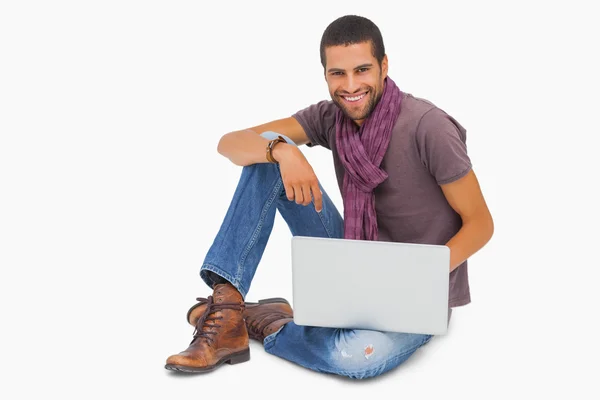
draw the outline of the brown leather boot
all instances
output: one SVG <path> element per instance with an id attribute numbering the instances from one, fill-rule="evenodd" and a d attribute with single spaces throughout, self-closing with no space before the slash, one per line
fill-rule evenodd
<path id="1" fill-rule="evenodd" d="M 251 304 L 244 310 L 244 317 L 246 325 L 250 338 L 263 342 L 265 337 L 279 330 L 284 325 L 289 322 L 293 321 L 293 312 L 291 307 L 285 299 L 268 299 L 260 301 L 258 304 Z"/>
<path id="2" fill-rule="evenodd" d="M 249 337 L 243 318 L 244 303 L 241 295 L 230 283 L 215 285 L 213 295 L 206 299 L 202 298 L 196 299 L 203 304 L 202 314 L 198 315 L 195 325 L 194 337 L 188 348 L 179 354 L 170 356 L 166 362 L 165 368 L 170 370 L 186 372 L 207 372 L 213 370 L 224 363 L 235 364 L 250 360 L 249 343 Z"/>
<path id="3" fill-rule="evenodd" d="M 250 338 L 262 342 L 265 337 L 275 332 L 283 325 L 293 320 L 293 311 L 287 300 L 280 298 L 270 298 L 261 300 L 257 303 L 246 302 L 243 315 Z M 187 314 L 187 320 L 194 327 L 206 308 L 207 304 L 205 299 L 196 299 L 200 301 L 190 308 Z"/>

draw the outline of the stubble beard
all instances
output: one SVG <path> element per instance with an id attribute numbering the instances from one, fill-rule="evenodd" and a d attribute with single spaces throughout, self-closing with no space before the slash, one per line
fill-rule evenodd
<path id="1" fill-rule="evenodd" d="M 368 101 L 365 105 L 362 110 L 358 110 L 352 113 L 345 105 L 345 100 L 339 95 L 335 94 L 332 98 L 333 102 L 337 105 L 348 118 L 355 121 L 358 120 L 363 120 L 367 118 L 372 112 L 375 107 L 381 98 L 383 94 L 383 88 L 380 92 L 376 92 L 376 88 L 372 87 L 368 87 Z"/>

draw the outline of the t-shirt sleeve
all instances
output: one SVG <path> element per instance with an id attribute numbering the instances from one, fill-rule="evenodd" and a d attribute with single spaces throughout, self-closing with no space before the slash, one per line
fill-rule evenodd
<path id="1" fill-rule="evenodd" d="M 453 118 L 438 108 L 434 108 L 423 115 L 416 132 L 416 139 L 417 147 L 421 161 L 440 185 L 450 183 L 466 175 L 473 166 L 467 153 L 466 140 L 466 130 Z"/>
<path id="2" fill-rule="evenodd" d="M 311 147 L 319 145 L 331 150 L 330 145 L 330 135 L 335 132 L 335 117 L 337 106 L 331 101 L 324 100 L 299 111 L 292 115 L 300 124 L 303 128 L 310 142 L 306 146 Z"/>

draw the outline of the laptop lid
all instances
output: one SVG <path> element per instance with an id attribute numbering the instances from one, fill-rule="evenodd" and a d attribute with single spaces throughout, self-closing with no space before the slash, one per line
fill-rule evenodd
<path id="1" fill-rule="evenodd" d="M 294 236 L 292 240 L 292 266 L 294 322 L 299 325 L 427 334 L 437 335 L 446 334 L 448 323 L 448 303 L 450 252 L 448 246 L 405 243 Z"/>

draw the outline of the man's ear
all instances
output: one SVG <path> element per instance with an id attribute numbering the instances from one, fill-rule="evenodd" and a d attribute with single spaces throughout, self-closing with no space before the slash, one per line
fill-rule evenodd
<path id="1" fill-rule="evenodd" d="M 387 77 L 388 71 L 388 60 L 387 55 L 384 55 L 381 65 L 382 71 L 382 77 L 385 78 Z"/>

